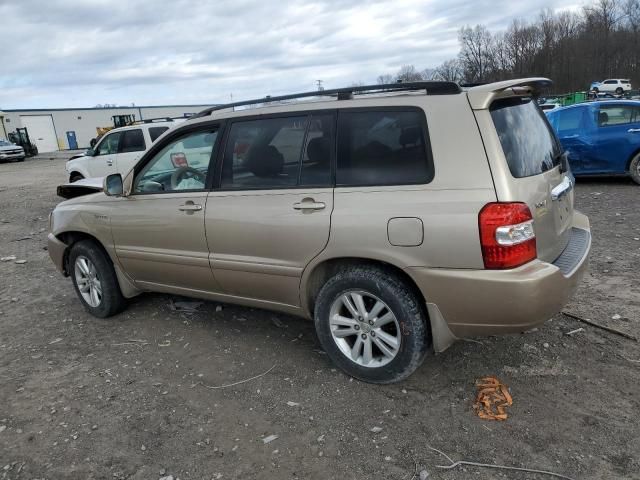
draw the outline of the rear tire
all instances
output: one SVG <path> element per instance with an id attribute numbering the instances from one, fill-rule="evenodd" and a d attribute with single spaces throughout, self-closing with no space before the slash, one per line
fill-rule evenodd
<path id="1" fill-rule="evenodd" d="M 629 169 L 629 173 L 632 179 L 635 183 L 640 184 L 640 154 L 639 154 L 634 157 L 634 158 L 630 163 Z"/>
<path id="2" fill-rule="evenodd" d="M 623 90 L 621 87 L 617 87 L 619 88 L 616 88 L 615 93 L 619 95 L 622 95 L 624 91 Z"/>
<path id="3" fill-rule="evenodd" d="M 70 183 L 73 183 L 79 180 L 81 180 L 85 178 L 82 174 L 75 172 L 70 175 Z"/>
<path id="4" fill-rule="evenodd" d="M 99 318 L 106 318 L 121 312 L 126 306 L 126 301 L 121 292 L 113 264 L 104 250 L 91 240 L 83 240 L 73 245 L 69 254 L 67 270 L 72 278 L 73 284 L 78 297 L 86 310 L 93 315 Z"/>
<path id="5" fill-rule="evenodd" d="M 425 308 L 419 294 L 401 278 L 379 267 L 360 266 L 339 272 L 327 281 L 318 294 L 314 310 L 315 326 L 320 343 L 331 360 L 346 373 L 365 382 L 384 384 L 394 383 L 406 378 L 422 364 L 431 342 Z"/>

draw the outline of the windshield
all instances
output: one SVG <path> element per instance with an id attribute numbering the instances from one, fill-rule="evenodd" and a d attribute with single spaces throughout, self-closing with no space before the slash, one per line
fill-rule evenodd
<path id="1" fill-rule="evenodd" d="M 537 175 L 549 170 L 560 164 L 561 158 L 561 148 L 544 114 L 532 99 L 516 97 L 497 101 L 492 104 L 490 108 L 491 115 L 502 146 L 503 151 L 513 177 L 519 178 Z"/>
<path id="2" fill-rule="evenodd" d="M 1 139 L 0 140 L 0 146 L 9 146 L 13 145 L 13 144 L 5 140 Z"/>

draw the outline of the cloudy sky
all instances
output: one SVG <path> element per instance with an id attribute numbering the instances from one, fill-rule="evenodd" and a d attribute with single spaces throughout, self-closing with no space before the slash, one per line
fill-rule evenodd
<path id="1" fill-rule="evenodd" d="M 242 99 L 315 89 L 315 80 L 322 79 L 326 88 L 335 88 L 357 82 L 373 83 L 380 73 L 395 73 L 403 64 L 414 64 L 417 68 L 433 67 L 457 54 L 457 31 L 461 26 L 481 23 L 493 30 L 502 29 L 513 19 L 536 16 L 543 7 L 558 10 L 578 7 L 585 0 L 539 0 L 535 2 L 516 2 L 509 0 L 204 0 L 0 0 L 3 54 L 0 65 L 0 109 L 19 108 L 84 107 L 105 103 L 147 105 L 226 102 L 229 98 Z"/>

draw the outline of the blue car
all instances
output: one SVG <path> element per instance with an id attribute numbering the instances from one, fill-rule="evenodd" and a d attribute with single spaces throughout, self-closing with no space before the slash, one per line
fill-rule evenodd
<path id="1" fill-rule="evenodd" d="M 629 175 L 636 183 L 640 184 L 640 101 L 629 101 L 614 100 L 610 101 L 600 101 L 578 104 L 554 110 L 546 114 L 568 156 L 569 163 L 575 176 L 598 175 Z"/>

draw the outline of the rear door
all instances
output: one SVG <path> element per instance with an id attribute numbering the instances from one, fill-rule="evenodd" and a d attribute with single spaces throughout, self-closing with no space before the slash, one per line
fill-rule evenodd
<path id="1" fill-rule="evenodd" d="M 627 169 L 627 164 L 632 155 L 640 148 L 640 108 L 632 104 L 617 102 L 600 104 L 597 115 L 598 120 L 597 129 L 595 155 L 595 161 L 593 167 L 593 173 L 624 174 Z"/>
<path id="2" fill-rule="evenodd" d="M 531 210 L 534 220 L 538 258 L 547 261 L 553 261 L 561 254 L 569 240 L 573 217 L 573 178 L 570 172 L 562 170 L 562 149 L 554 133 L 545 116 L 531 97 L 513 97 L 494 101 L 489 110 L 493 126 L 493 138 L 497 137 L 493 158 L 490 157 L 498 201 L 525 202 Z M 489 132 L 482 133 L 491 137 Z"/>
<path id="3" fill-rule="evenodd" d="M 134 129 L 126 130 L 122 132 L 119 145 L 118 153 L 116 157 L 116 164 L 117 172 L 121 173 L 124 176 L 134 167 L 146 149 L 146 144 L 143 132 L 139 127 Z"/>
<path id="4" fill-rule="evenodd" d="M 206 211 L 206 236 L 211 254 L 211 263 L 216 279 L 226 294 L 295 306 L 299 305 L 299 282 L 305 266 L 325 248 L 329 237 L 331 213 L 333 208 L 333 192 L 331 166 L 334 149 L 334 129 L 335 117 L 333 113 L 301 114 L 235 120 L 229 125 L 221 167 L 221 176 L 218 190 L 209 194 Z"/>

